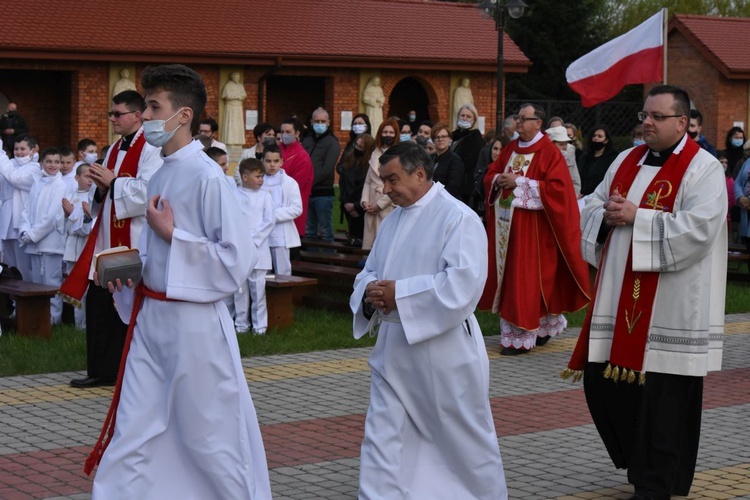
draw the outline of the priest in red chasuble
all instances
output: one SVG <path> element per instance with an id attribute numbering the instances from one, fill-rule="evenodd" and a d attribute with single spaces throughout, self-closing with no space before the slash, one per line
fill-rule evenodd
<path id="1" fill-rule="evenodd" d="M 542 131 L 546 113 L 538 106 L 526 103 L 519 111 L 517 122 L 518 138 L 502 150 L 498 159 L 489 167 L 484 179 L 489 247 L 489 272 L 480 307 L 500 314 L 502 355 L 524 354 L 537 345 L 542 345 L 565 328 L 567 323 L 563 313 L 581 310 L 589 301 L 587 265 L 581 256 L 580 245 L 581 237 L 579 212 L 572 180 L 565 160 L 557 147 Z"/>

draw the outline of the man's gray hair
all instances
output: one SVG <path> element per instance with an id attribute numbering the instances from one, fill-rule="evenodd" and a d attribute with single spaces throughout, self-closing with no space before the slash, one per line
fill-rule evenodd
<path id="1" fill-rule="evenodd" d="M 427 180 L 432 180 L 434 162 L 424 149 L 414 142 L 406 141 L 398 144 L 388 149 L 380 156 L 379 161 L 380 165 L 382 166 L 394 159 L 398 158 L 404 170 L 411 176 L 421 165 L 425 171 Z"/>
<path id="2" fill-rule="evenodd" d="M 311 115 L 311 119 L 315 119 L 316 114 L 321 114 L 325 115 L 325 119 L 328 120 L 330 119 L 329 114 L 323 107 L 318 107 L 313 111 Z"/>

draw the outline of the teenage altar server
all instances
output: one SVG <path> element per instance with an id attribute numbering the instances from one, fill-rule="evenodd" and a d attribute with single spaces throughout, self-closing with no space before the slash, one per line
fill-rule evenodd
<path id="1" fill-rule="evenodd" d="M 371 371 L 370 405 L 367 414 L 361 454 L 359 498 L 365 500 L 392 498 L 438 499 L 506 499 L 507 493 L 502 463 L 489 402 L 489 363 L 482 334 L 474 314 L 487 273 L 487 237 L 477 214 L 447 192 L 441 184 L 432 182 L 432 160 L 417 143 L 405 142 L 391 148 L 379 158 L 379 174 L 384 183 L 384 193 L 399 207 L 383 221 L 364 269 L 356 278 L 350 306 L 354 314 L 354 336 L 358 338 L 378 328 L 378 340 L 369 360 Z"/>
<path id="2" fill-rule="evenodd" d="M 237 340 L 231 319 L 223 302 L 245 282 L 258 256 L 250 232 L 241 225 L 240 208 L 219 167 L 203 153 L 201 142 L 191 140 L 191 123 L 195 125 L 206 103 L 206 89 L 198 73 L 179 64 L 144 69 L 141 80 L 148 105 L 144 115 L 144 136 L 151 145 L 162 148 L 164 163 L 147 185 L 149 200 L 141 250 L 144 254 L 143 281 L 133 290 L 120 286 L 115 296 L 119 313 L 127 318 L 132 311 L 123 364 L 105 429 L 87 464 L 89 469 L 101 458 L 93 488 L 93 499 L 163 499 L 168 498 L 271 499 L 267 464 L 256 414 L 242 368 Z M 106 448 L 106 434 L 114 428 L 113 438 Z"/>

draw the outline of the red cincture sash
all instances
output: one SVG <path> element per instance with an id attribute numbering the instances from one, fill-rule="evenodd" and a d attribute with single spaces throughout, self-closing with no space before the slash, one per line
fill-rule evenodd
<path id="1" fill-rule="evenodd" d="M 147 289 L 142 282 L 136 285 L 134 299 L 133 308 L 127 332 L 115 387 L 111 404 L 103 425 L 100 436 L 85 463 L 84 471 L 88 476 L 100 462 L 102 457 L 112 438 L 114 433 L 116 422 L 116 415 L 119 404 L 126 362 L 135 326 L 137 316 L 141 308 L 144 297 L 165 301 L 179 301 L 167 298 L 165 292 L 157 292 Z"/>
<path id="2" fill-rule="evenodd" d="M 644 382 L 643 365 L 645 351 L 660 272 L 634 272 L 632 268 L 632 247 L 631 243 L 620 293 L 614 328 L 609 364 L 604 374 L 605 378 L 634 382 L 637 372 L 641 372 L 639 378 L 640 382 Z M 680 153 L 671 155 L 645 191 L 638 208 L 656 210 L 671 213 L 674 209 L 674 203 L 683 177 L 691 161 L 700 149 L 696 142 L 688 139 Z M 601 276 L 612 232 L 610 232 L 602 252 L 594 293 L 575 348 L 567 369 L 562 372 L 563 379 L 573 376 L 574 381 L 579 380 L 588 358 L 588 351 L 590 328 Z M 625 198 L 640 169 L 639 161 L 646 154 L 648 146 L 644 145 L 635 148 L 629 153 L 615 175 L 610 188 L 610 196 L 616 190 Z"/>
<path id="3" fill-rule="evenodd" d="M 80 256 L 66 279 L 61 286 L 60 293 L 66 301 L 78 306 L 89 284 L 88 279 L 102 217 L 98 217 L 90 233 Z M 116 177 L 136 177 L 142 151 L 146 141 L 141 130 L 136 135 L 132 144 L 128 149 Z M 110 248 L 124 245 L 131 248 L 130 233 L 131 218 L 118 220 L 115 215 L 115 205 L 112 201 L 110 213 Z M 119 139 L 109 151 L 104 164 L 110 171 L 114 171 L 122 139 Z M 109 196 L 105 191 L 104 196 Z"/>

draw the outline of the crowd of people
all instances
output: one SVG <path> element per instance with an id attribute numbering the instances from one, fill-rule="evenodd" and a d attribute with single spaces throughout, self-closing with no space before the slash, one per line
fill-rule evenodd
<path id="1" fill-rule="evenodd" d="M 750 142 L 738 126 L 728 131 L 724 150 L 717 151 L 702 134 L 702 116 L 679 87 L 657 86 L 650 91 L 632 135 L 632 146 L 619 154 L 607 125 L 597 125 L 583 135 L 575 125 L 529 102 L 505 120 L 500 130 L 482 136 L 477 108 L 465 103 L 456 112 L 455 130 L 445 123 L 387 117 L 373 131 L 368 114 L 355 114 L 343 151 L 324 108 L 315 109 L 308 124 L 291 115 L 277 126 L 262 122 L 253 129 L 255 145 L 243 151 L 233 176 L 229 173 L 228 148 L 217 140 L 218 123 L 211 118 L 199 119 L 207 97 L 200 76 L 182 65 L 168 65 L 143 71 L 145 97 L 130 89 L 114 96 L 108 118 L 121 139 L 106 149 L 85 138 L 72 148 L 40 147 L 12 102 L 0 124 L 11 159 L 0 151 L 0 231 L 4 263 L 18 268 L 24 279 L 61 287 L 61 296 L 77 305 L 75 323 L 87 332 L 87 377 L 70 381 L 77 388 L 117 384 L 113 406 L 86 470 L 100 463 L 93 494 L 105 499 L 127 490 L 140 497 L 219 492 L 222 498 L 271 498 L 262 441 L 239 359 L 235 333 L 265 334 L 268 324 L 264 285 L 269 273 L 292 275 L 291 255 L 304 239 L 334 240 L 335 179 L 338 174 L 340 214 L 347 220 L 347 244 L 370 250 L 351 297 L 355 336 L 380 332 L 371 360 L 372 378 L 360 474 L 360 498 L 385 498 L 405 489 L 422 498 L 506 498 L 507 492 L 488 400 L 488 358 L 473 311 L 485 308 L 499 315 L 502 355 L 523 355 L 566 329 L 565 313 L 590 308 L 566 375 L 583 379 L 590 411 L 615 466 L 626 468 L 637 500 L 687 494 L 692 481 L 699 437 L 703 376 L 720 367 L 727 232 L 734 210 L 740 233 L 750 241 Z M 142 283 L 98 282 L 96 255 L 122 247 L 138 248 L 144 261 Z M 58 296 L 50 306 L 50 322 L 60 323 L 63 303 Z M 152 443 L 155 467 L 143 468 L 144 443 Z M 659 449 L 648 437 L 655 432 L 667 436 Z M 211 453 L 207 443 L 225 446 L 218 457 Z"/>

